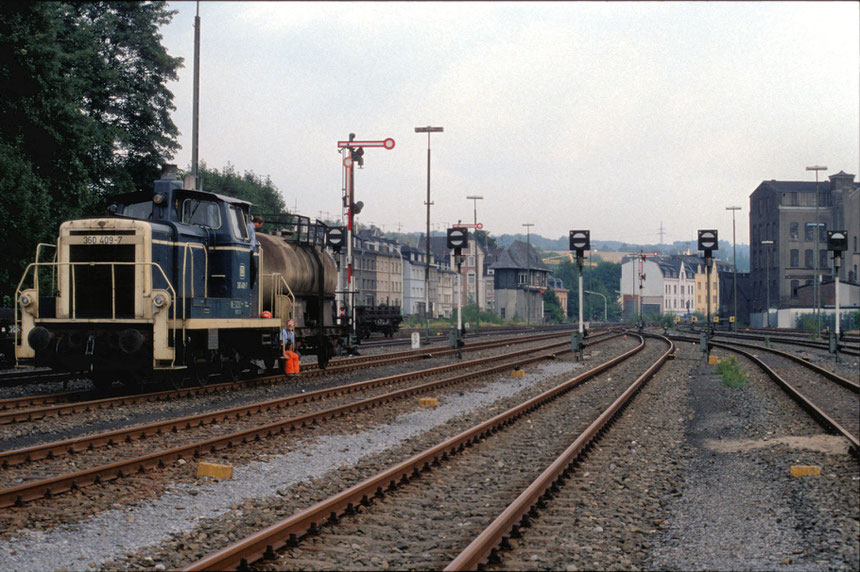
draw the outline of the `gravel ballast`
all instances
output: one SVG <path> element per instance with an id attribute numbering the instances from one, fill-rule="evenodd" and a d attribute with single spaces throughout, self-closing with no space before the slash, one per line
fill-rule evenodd
<path id="1" fill-rule="evenodd" d="M 487 385 L 482 390 L 462 395 L 457 400 L 442 401 L 439 406 L 401 415 L 391 424 L 356 434 L 332 437 L 322 436 L 291 454 L 236 468 L 234 479 L 225 481 L 207 481 L 196 487 L 176 486 L 156 501 L 133 507 L 119 507 L 80 525 L 48 531 L 27 531 L 22 536 L 0 545 L 0 564 L 4 569 L 43 570 L 59 568 L 80 569 L 99 565 L 106 561 L 132 553 L 143 547 L 163 541 L 171 534 L 191 530 L 203 519 L 220 515 L 247 498 L 274 496 L 288 486 L 359 461 L 364 456 L 379 452 L 474 408 L 513 394 L 546 377 L 559 374 L 561 368 L 571 371 L 571 363 L 548 362 L 524 378 L 510 378 Z"/>
<path id="2" fill-rule="evenodd" d="M 696 344 L 680 343 L 677 356 L 655 376 L 572 475 L 563 488 L 573 494 L 570 508 L 549 506 L 508 557 L 500 568 L 548 570 L 635 569 L 690 570 L 860 570 L 860 469 L 841 439 L 828 435 L 748 360 L 737 361 L 750 374 L 745 387 L 727 387 L 704 360 Z M 440 396 L 439 406 L 400 414 L 364 430 L 353 421 L 355 433 L 299 435 L 288 453 L 236 466 L 234 480 L 174 483 L 156 500 L 136 500 L 75 524 L 22 532 L 17 537 L 0 541 L 0 570 L 172 569 L 213 548 L 224 546 L 336 490 L 365 476 L 374 465 L 381 468 L 473 422 L 510 406 L 520 392 L 533 392 L 560 378 L 579 374 L 583 365 L 560 358 L 527 368 L 525 378 L 498 376 L 484 386 Z M 791 465 L 814 465 L 822 468 L 820 477 L 790 477 Z M 536 533 L 542 520 L 558 528 L 543 538 Z M 54 510 L 49 503 L 32 510 Z M 596 346 L 606 354 L 621 352 Z"/>

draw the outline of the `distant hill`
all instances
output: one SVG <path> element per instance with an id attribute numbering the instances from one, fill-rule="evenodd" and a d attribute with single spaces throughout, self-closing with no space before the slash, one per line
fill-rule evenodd
<path id="1" fill-rule="evenodd" d="M 665 255 L 689 252 L 697 253 L 697 241 L 676 241 L 671 244 L 634 244 L 618 241 L 592 240 L 592 248 L 596 250 L 635 253 L 640 251 L 649 252 L 658 252 Z M 525 243 L 528 239 L 536 249 L 544 251 L 566 251 L 569 246 L 568 237 L 564 236 L 554 239 L 549 239 L 537 234 L 527 235 L 519 234 L 512 234 L 494 235 L 500 248 L 508 248 L 516 239 Z M 737 244 L 737 264 L 739 272 L 749 272 L 749 244 Z M 401 243 L 413 246 L 417 245 L 419 237 L 424 233 L 397 233 L 389 232 L 384 235 Z M 715 257 L 728 262 L 732 261 L 732 247 L 730 242 L 721 240 Z M 432 231 L 430 236 L 446 236 L 443 232 Z"/>

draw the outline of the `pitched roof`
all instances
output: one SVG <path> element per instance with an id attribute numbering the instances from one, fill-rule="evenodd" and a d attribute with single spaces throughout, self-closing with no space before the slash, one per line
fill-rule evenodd
<path id="1" fill-rule="evenodd" d="M 516 240 L 500 254 L 496 262 L 489 267 L 495 269 L 532 269 L 549 271 L 548 267 L 541 261 L 535 249 L 527 243 Z"/>

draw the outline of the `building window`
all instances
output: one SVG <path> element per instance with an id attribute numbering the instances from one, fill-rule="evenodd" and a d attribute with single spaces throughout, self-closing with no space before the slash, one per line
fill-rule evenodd
<path id="1" fill-rule="evenodd" d="M 819 226 L 819 241 L 822 242 L 826 242 L 827 238 L 827 227 L 826 223 L 820 223 Z"/>
<path id="2" fill-rule="evenodd" d="M 827 250 L 822 248 L 819 252 L 819 267 L 822 268 L 827 268 L 828 266 Z"/>
<path id="3" fill-rule="evenodd" d="M 797 249 L 792 249 L 790 252 L 790 266 L 793 267 L 798 267 L 799 265 L 799 250 Z"/>
<path id="4" fill-rule="evenodd" d="M 805 267 L 808 268 L 812 268 L 814 267 L 813 258 L 813 251 L 810 249 L 806 249 L 805 252 Z"/>
<path id="5" fill-rule="evenodd" d="M 790 239 L 796 240 L 799 239 L 799 223 L 797 222 L 793 222 L 791 223 L 790 224 Z"/>
<path id="6" fill-rule="evenodd" d="M 799 286 L 799 281 L 797 280 L 792 280 L 790 284 L 791 292 L 791 297 L 793 298 L 797 298 L 797 290 Z"/>
<path id="7" fill-rule="evenodd" d="M 814 223 L 806 223 L 805 228 L 805 241 L 814 241 L 814 230 L 815 226 Z"/>

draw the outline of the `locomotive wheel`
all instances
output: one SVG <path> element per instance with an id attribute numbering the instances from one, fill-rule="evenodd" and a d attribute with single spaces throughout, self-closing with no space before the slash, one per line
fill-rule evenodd
<path id="1" fill-rule="evenodd" d="M 277 360 L 273 357 L 266 356 L 263 360 L 264 365 L 267 372 L 274 370 L 277 364 Z"/>
<path id="2" fill-rule="evenodd" d="M 240 380 L 241 372 L 240 357 L 237 351 L 229 351 L 221 358 L 221 375 L 223 380 L 232 382 Z"/>
<path id="3" fill-rule="evenodd" d="M 165 380 L 170 387 L 177 390 L 182 388 L 185 384 L 185 370 L 172 370 L 164 373 Z"/>
<path id="4" fill-rule="evenodd" d="M 320 369 L 326 369 L 332 354 L 332 349 L 330 344 L 327 339 L 323 339 L 319 345 L 317 357 L 318 361 L 318 365 Z"/>
<path id="5" fill-rule="evenodd" d="M 212 370 L 209 352 L 204 350 L 197 350 L 189 353 L 185 363 L 187 364 L 186 377 L 182 380 L 193 386 L 203 386 L 207 384 Z"/>

